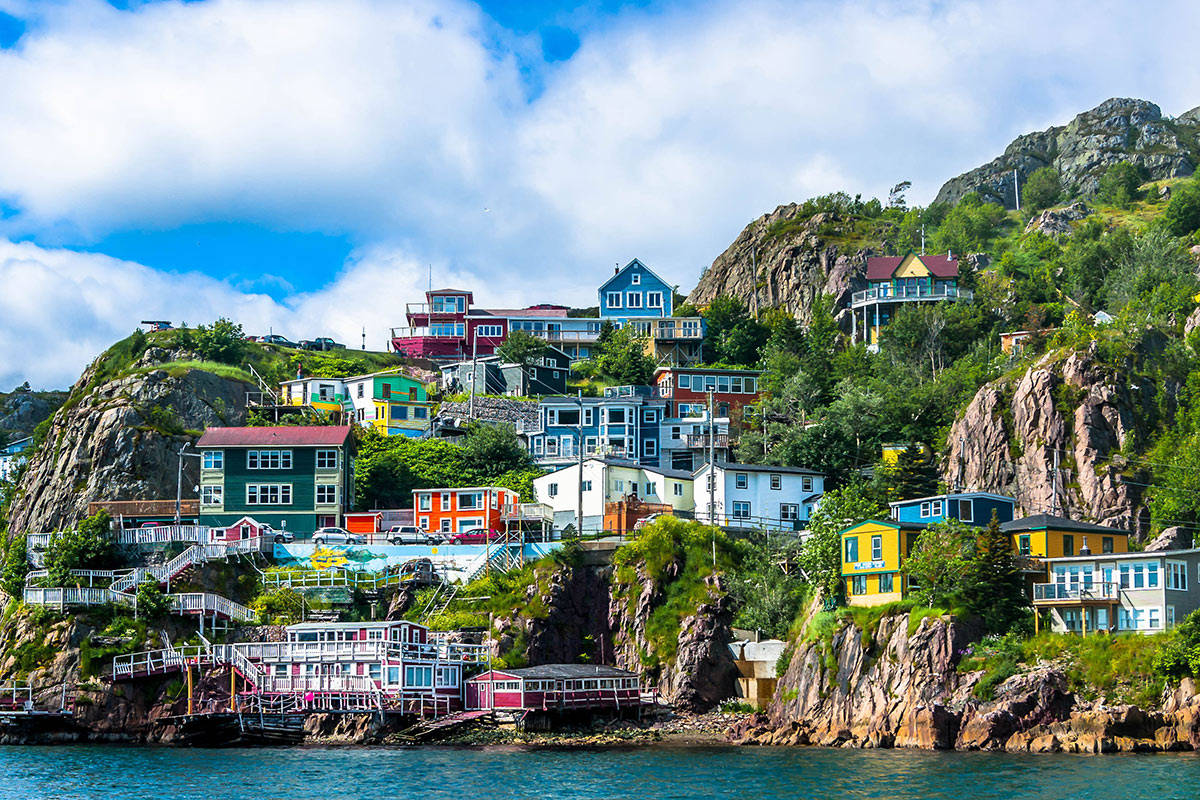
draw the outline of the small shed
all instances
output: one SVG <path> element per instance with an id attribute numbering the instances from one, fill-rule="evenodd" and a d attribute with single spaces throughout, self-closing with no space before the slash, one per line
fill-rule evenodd
<path id="1" fill-rule="evenodd" d="M 259 522 L 250 516 L 245 516 L 226 528 L 211 528 L 211 539 L 215 542 L 230 542 L 263 537 L 273 537 L 274 531 L 269 525 Z"/>
<path id="2" fill-rule="evenodd" d="M 382 532 L 383 512 L 379 511 L 371 512 L 362 512 L 346 513 L 344 517 L 346 529 L 352 533 L 369 534 Z"/>
<path id="3" fill-rule="evenodd" d="M 641 703 L 640 677 L 635 673 L 609 666 L 568 664 L 550 664 L 532 667 L 489 671 L 469 679 L 465 686 L 467 710 L 478 709 L 512 711 L 589 710 L 637 708 Z"/>

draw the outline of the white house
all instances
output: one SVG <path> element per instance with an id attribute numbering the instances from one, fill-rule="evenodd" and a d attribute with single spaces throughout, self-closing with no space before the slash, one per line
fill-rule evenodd
<path id="1" fill-rule="evenodd" d="M 703 522 L 731 527 L 758 528 L 777 531 L 800 531 L 806 526 L 824 491 L 824 475 L 805 468 L 737 464 L 717 461 L 715 465 L 705 465 L 695 472 L 696 518 Z"/>
<path id="2" fill-rule="evenodd" d="M 694 508 L 692 475 L 688 472 L 640 465 L 612 459 L 588 458 L 583 463 L 583 531 L 602 531 L 606 503 L 635 497 L 649 503 L 671 506 L 676 511 L 691 512 Z M 553 510 L 555 527 L 560 529 L 575 524 L 579 495 L 580 466 L 574 463 L 537 478 L 533 482 L 538 502 L 546 504 Z"/>
<path id="3" fill-rule="evenodd" d="M 26 451 L 32 446 L 32 437 L 26 437 L 11 442 L 0 449 L 0 481 L 6 480 L 17 471 L 28 455 Z"/>

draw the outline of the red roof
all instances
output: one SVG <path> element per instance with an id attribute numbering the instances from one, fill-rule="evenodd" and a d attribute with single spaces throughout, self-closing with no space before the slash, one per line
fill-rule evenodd
<path id="1" fill-rule="evenodd" d="M 928 268 L 934 276 L 941 278 L 952 278 L 958 276 L 958 260 L 947 254 L 913 256 Z M 867 280 L 886 280 L 891 278 L 896 270 L 907 256 L 900 257 L 871 257 L 867 259 Z"/>
<path id="2" fill-rule="evenodd" d="M 281 426 L 279 427 L 250 427 L 208 428 L 199 441 L 196 447 L 287 446 L 342 446 L 350 435 L 351 426 Z"/>

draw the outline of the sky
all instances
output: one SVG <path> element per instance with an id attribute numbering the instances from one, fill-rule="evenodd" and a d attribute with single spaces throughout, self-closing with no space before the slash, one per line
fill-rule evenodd
<path id="1" fill-rule="evenodd" d="M 1200 5 L 1190 2 L 857 0 L 698 2 L 517 2 L 450 0 L 198 0 L 192 1 L 0 0 L 0 339 L 0 391 L 28 380 L 37 388 L 66 387 L 96 354 L 149 318 L 196 324 L 227 316 L 254 333 L 323 337 L 380 350 L 430 283 L 474 290 L 477 304 L 509 307 L 541 302 L 589 305 L 610 269 L 637 256 L 685 293 L 747 223 L 777 206 L 833 190 L 882 197 L 899 180 L 912 180 L 909 202 L 928 203 L 944 180 L 996 157 L 1015 135 L 1051 126 L 1114 96 L 1144 97 L 1176 115 L 1200 104 L 1200 61 L 1193 56 Z"/>

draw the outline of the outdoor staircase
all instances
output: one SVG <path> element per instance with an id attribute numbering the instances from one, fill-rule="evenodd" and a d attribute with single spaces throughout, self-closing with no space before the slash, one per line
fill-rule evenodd
<path id="1" fill-rule="evenodd" d="M 429 620 L 443 613 L 455 598 L 461 585 L 457 583 L 444 582 L 438 584 L 434 592 L 426 602 L 419 615 L 422 624 L 428 625 Z"/>

